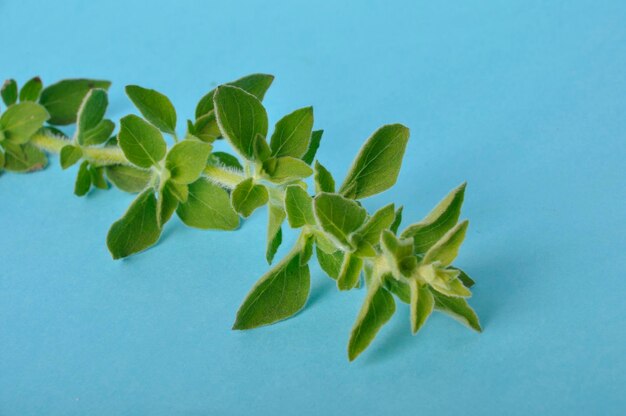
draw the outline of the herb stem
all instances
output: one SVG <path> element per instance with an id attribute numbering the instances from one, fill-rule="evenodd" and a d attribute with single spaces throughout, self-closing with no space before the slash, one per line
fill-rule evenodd
<path id="1" fill-rule="evenodd" d="M 204 175 L 209 179 L 218 184 L 227 188 L 231 189 L 235 188 L 238 184 L 246 178 L 243 173 L 239 173 L 232 169 L 225 168 L 212 165 L 214 166 L 207 166 L 204 170 Z"/>
<path id="2" fill-rule="evenodd" d="M 116 146 L 108 146 L 103 148 L 87 147 L 81 147 L 83 157 L 95 166 L 122 165 L 131 165 L 120 148 Z M 58 136 L 42 133 L 38 133 L 31 137 L 31 143 L 43 150 L 52 153 L 60 153 L 61 149 L 65 146 L 73 143 L 69 140 Z"/>

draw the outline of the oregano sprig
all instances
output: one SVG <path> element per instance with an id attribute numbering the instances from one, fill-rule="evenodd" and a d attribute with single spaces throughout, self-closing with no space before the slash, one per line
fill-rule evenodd
<path id="1" fill-rule="evenodd" d="M 159 91 L 135 85 L 126 86 L 126 93 L 141 115 L 129 114 L 120 119 L 117 133 L 115 123 L 106 117 L 109 81 L 71 78 L 46 87 L 37 76 L 20 88 L 15 80 L 6 80 L 0 91 L 6 108 L 0 115 L 0 170 L 26 172 L 46 167 L 46 152 L 58 153 L 63 170 L 78 164 L 74 193 L 80 197 L 95 189 L 108 189 L 111 184 L 125 192 L 138 194 L 127 210 L 110 228 L 106 242 L 114 260 L 139 253 L 157 243 L 167 222 L 175 213 L 185 225 L 201 229 L 234 230 L 260 207 L 268 205 L 266 260 L 271 264 L 282 241 L 282 229 L 285 224 L 301 233 L 291 251 L 264 274 L 244 299 L 232 329 L 252 329 L 291 317 L 305 306 L 311 286 L 310 260 L 315 256 L 321 268 L 342 291 L 364 288 L 364 301 L 356 317 L 348 342 L 348 356 L 351 361 L 363 352 L 396 311 L 396 299 L 408 305 L 412 333 L 417 333 L 434 310 L 444 312 L 476 330 L 482 331 L 477 316 L 467 302 L 474 282 L 464 271 L 453 265 L 468 228 L 467 220 L 459 222 L 466 184 L 453 189 L 423 220 L 400 229 L 404 210 L 390 203 L 371 213 L 362 206 L 361 199 L 384 192 L 396 183 L 409 137 L 409 129 L 400 124 L 388 124 L 376 130 L 365 142 L 340 185 L 315 157 L 324 131 L 314 129 L 313 107 L 298 108 L 279 119 L 271 129 L 262 100 L 274 79 L 271 75 L 253 74 L 214 88 L 199 99 L 193 118 L 186 122 L 186 134 L 178 136 L 178 113 L 169 98 Z M 213 141 L 224 138 L 235 152 L 213 152 Z M 57 126 L 77 123 L 73 137 L 66 136 Z M 312 188 L 305 180 L 312 176 Z"/>

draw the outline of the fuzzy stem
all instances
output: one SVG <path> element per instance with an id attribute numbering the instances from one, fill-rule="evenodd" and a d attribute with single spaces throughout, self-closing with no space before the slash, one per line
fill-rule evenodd
<path id="1" fill-rule="evenodd" d="M 91 147 L 81 147 L 83 154 L 83 158 L 96 166 L 121 165 L 131 165 L 119 147 L 115 146 L 110 146 L 101 148 Z M 245 176 L 233 170 L 216 166 L 207 166 L 204 171 L 205 176 L 209 179 L 223 186 L 231 189 L 237 186 L 241 181 L 245 179 Z M 69 140 L 58 136 L 41 133 L 36 133 L 31 139 L 32 144 L 45 151 L 52 153 L 60 153 L 61 149 L 65 146 L 73 143 Z"/>
<path id="2" fill-rule="evenodd" d="M 84 159 L 96 166 L 119 165 L 131 165 L 120 148 L 115 146 L 109 146 L 100 148 L 90 147 L 81 147 Z M 31 139 L 31 143 L 43 150 L 52 153 L 60 153 L 61 149 L 65 146 L 72 143 L 71 141 L 58 136 L 36 133 Z"/>
<path id="3" fill-rule="evenodd" d="M 227 188 L 233 189 L 242 181 L 247 178 L 243 174 L 231 169 L 221 167 L 217 166 L 207 166 L 204 170 L 204 175 L 209 179 L 218 184 Z"/>

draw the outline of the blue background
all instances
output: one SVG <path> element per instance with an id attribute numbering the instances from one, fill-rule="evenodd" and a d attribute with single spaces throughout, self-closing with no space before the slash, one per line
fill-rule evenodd
<path id="1" fill-rule="evenodd" d="M 312 272 L 312 294 L 306 309 L 295 318 L 270 327 L 243 333 L 230 330 L 239 303 L 266 267 L 264 256 L 266 212 L 257 213 L 236 233 L 207 232 L 186 228 L 177 219 L 169 223 L 159 246 L 126 261 L 112 261 L 104 245 L 107 229 L 124 211 L 132 197 L 116 190 L 95 192 L 82 199 L 72 196 L 75 168 L 62 172 L 55 157 L 47 171 L 29 175 L 3 174 L 0 181 L 0 414 L 7 415 L 402 414 L 605 414 L 623 414 L 626 407 L 625 321 L 626 145 L 626 3 L 622 1 L 376 1 L 259 2 L 3 1 L 0 75 L 24 81 L 37 73 L 48 83 L 67 77 L 100 77 L 113 80 L 110 114 L 116 119 L 134 110 L 123 94 L 124 84 L 137 83 L 163 91 L 176 103 L 181 121 L 192 115 L 197 100 L 214 85 L 257 71 L 278 76 L 265 101 L 272 121 L 297 107 L 315 105 L 316 126 L 326 129 L 319 157 L 340 180 L 364 139 L 382 123 L 403 122 L 413 131 L 397 187 L 365 202 L 372 210 L 391 200 L 405 206 L 405 220 L 417 221 L 454 186 L 469 181 L 464 214 L 472 223 L 458 263 L 478 281 L 472 301 L 486 331 L 478 335 L 441 314 L 434 315 L 417 337 L 410 334 L 408 308 L 403 304 L 366 353 L 352 364 L 346 359 L 347 338 L 365 292 L 339 293 L 316 266 Z M 287 233 L 283 254 L 295 235 Z"/>

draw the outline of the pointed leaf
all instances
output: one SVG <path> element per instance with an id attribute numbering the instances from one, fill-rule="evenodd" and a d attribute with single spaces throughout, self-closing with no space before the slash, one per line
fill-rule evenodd
<path id="1" fill-rule="evenodd" d="M 75 183 L 74 192 L 75 195 L 81 197 L 87 194 L 91 187 L 92 181 L 91 174 L 89 170 L 89 161 L 83 161 L 79 168 L 76 179 Z"/>
<path id="2" fill-rule="evenodd" d="M 106 91 L 103 89 L 97 88 L 89 91 L 86 95 L 78 111 L 77 124 L 77 131 L 76 135 L 78 143 L 82 145 L 85 144 L 84 139 L 85 134 L 91 130 L 95 129 L 103 119 L 105 113 L 108 106 L 108 99 Z M 106 136 L 110 135 L 110 131 Z"/>
<path id="3" fill-rule="evenodd" d="M 323 130 L 317 130 L 312 132 L 310 141 L 309 146 L 307 152 L 300 158 L 307 164 L 311 165 L 314 160 L 322 138 Z"/>
<path id="4" fill-rule="evenodd" d="M 87 146 L 94 146 L 99 145 L 105 143 L 109 139 L 115 128 L 115 123 L 108 119 L 104 119 L 94 127 L 87 131 L 81 132 L 79 141 L 82 145 Z"/>
<path id="5" fill-rule="evenodd" d="M 290 317 L 295 314 L 304 307 L 310 291 L 310 274 L 308 265 L 302 265 L 300 260 L 301 252 L 295 252 L 280 262 L 259 280 L 247 295 L 238 312 L 233 328 L 238 330 L 249 329 L 271 324 Z"/>
<path id="6" fill-rule="evenodd" d="M 450 192 L 423 220 L 418 223 L 410 225 L 400 234 L 404 238 L 413 237 L 414 241 L 416 254 L 423 254 L 457 223 L 459 218 L 463 201 L 466 184 L 464 183 Z"/>
<path id="7" fill-rule="evenodd" d="M 105 190 L 109 188 L 109 184 L 104 177 L 104 167 L 98 167 L 91 165 L 89 167 L 89 172 L 91 176 L 91 182 L 96 188 Z"/>
<path id="8" fill-rule="evenodd" d="M 337 286 L 339 290 L 349 290 L 355 288 L 359 282 L 361 271 L 363 267 L 363 260 L 352 253 L 348 252 L 344 256 L 343 262 L 337 278 Z"/>
<path id="9" fill-rule="evenodd" d="M 154 190 L 150 188 L 141 193 L 130 206 L 126 213 L 117 221 L 111 227 L 107 236 L 107 245 L 114 259 L 123 258 L 144 250 L 157 242 L 161 233 L 157 218 L 157 203 Z"/>
<path id="10" fill-rule="evenodd" d="M 311 196 L 303 189 L 299 186 L 295 185 L 291 185 L 287 187 L 285 195 L 285 207 L 289 224 L 293 228 L 298 228 L 307 225 L 316 225 L 313 209 Z"/>
<path id="11" fill-rule="evenodd" d="M 210 112 L 198 118 L 193 125 L 192 132 L 190 128 L 190 132 L 201 140 L 206 142 L 211 143 L 221 136 L 214 111 L 212 109 Z"/>
<path id="12" fill-rule="evenodd" d="M 176 210 L 179 204 L 179 199 L 185 195 L 181 194 L 186 191 L 188 197 L 188 189 L 186 185 L 179 185 L 168 180 L 163 187 L 159 190 L 157 202 L 157 217 L 159 226 L 162 227 L 171 217 Z"/>
<path id="13" fill-rule="evenodd" d="M 353 201 L 337 194 L 321 193 L 314 198 L 314 211 L 317 223 L 328 233 L 334 237 L 338 242 L 346 248 L 351 248 L 348 239 L 348 235 L 360 227 L 366 219 L 366 210 Z"/>
<path id="14" fill-rule="evenodd" d="M 204 178 L 201 178 L 188 186 L 188 201 L 179 205 L 176 212 L 183 222 L 188 226 L 203 229 L 214 229 L 231 230 L 236 229 L 239 225 L 239 217 L 230 205 L 230 198 L 227 192 L 222 188 Z"/>
<path id="15" fill-rule="evenodd" d="M 460 247 L 464 239 L 469 222 L 466 220 L 457 225 L 446 233 L 441 239 L 428 250 L 424 257 L 423 262 L 426 264 L 438 261 L 444 266 L 450 265 L 457 255 Z"/>
<path id="16" fill-rule="evenodd" d="M 318 261 L 322 269 L 327 275 L 333 279 L 337 280 L 343 263 L 344 257 L 344 253 L 339 250 L 331 254 L 329 254 L 320 249 L 319 246 L 316 246 L 316 253 Z"/>
<path id="17" fill-rule="evenodd" d="M 19 93 L 19 98 L 21 102 L 28 101 L 36 102 L 39 98 L 41 91 L 43 88 L 43 83 L 39 77 L 35 77 L 27 81 L 22 88 Z"/>
<path id="18" fill-rule="evenodd" d="M 130 162 L 139 167 L 146 168 L 157 165 L 164 158 L 166 151 L 166 144 L 159 130 L 139 117 L 134 115 L 128 115 L 121 119 L 120 123 L 121 125 L 118 137 L 119 144 L 124 154 Z"/>
<path id="19" fill-rule="evenodd" d="M 299 158 L 305 154 L 308 149 L 312 131 L 313 123 L 313 107 L 306 107 L 295 111 L 287 115 L 277 122 L 271 138 L 270 145 L 272 151 L 272 155 L 276 157 L 289 156 Z"/>
<path id="20" fill-rule="evenodd" d="M 433 292 L 435 303 L 435 309 L 448 314 L 465 325 L 479 332 L 482 332 L 478 317 L 473 309 L 469 305 L 465 299 L 459 298 L 449 297 L 439 293 Z"/>
<path id="21" fill-rule="evenodd" d="M 257 134 L 254 140 L 253 148 L 253 152 L 255 160 L 260 161 L 264 161 L 268 159 L 271 155 L 271 150 L 264 137 L 259 134 Z"/>
<path id="22" fill-rule="evenodd" d="M 232 192 L 231 195 L 231 202 L 234 209 L 240 214 L 245 217 L 249 217 L 253 211 L 267 203 L 269 198 L 268 192 L 265 186 L 257 184 L 255 184 L 253 178 L 247 178 L 238 184 Z"/>
<path id="23" fill-rule="evenodd" d="M 394 204 L 390 204 L 377 211 L 370 217 L 365 222 L 356 232 L 362 237 L 362 239 L 372 245 L 375 245 L 379 243 L 381 233 L 390 227 L 395 217 Z"/>
<path id="24" fill-rule="evenodd" d="M 268 123 L 266 111 L 259 100 L 254 96 L 239 88 L 225 85 L 218 88 L 214 97 L 214 101 L 217 120 L 221 133 L 242 156 L 250 160 L 254 160 L 254 140 L 257 134 L 267 137 Z"/>
<path id="25" fill-rule="evenodd" d="M 273 158 L 263 163 L 264 170 L 267 174 L 269 180 L 275 183 L 281 184 L 295 181 L 310 176 L 313 172 L 309 165 L 302 161 L 302 160 L 287 156 L 283 157 Z M 271 164 L 267 162 L 272 162 Z"/>
<path id="26" fill-rule="evenodd" d="M 411 316 L 411 327 L 413 334 L 417 333 L 426 321 L 428 317 L 432 313 L 434 305 L 434 299 L 432 294 L 426 285 L 421 285 L 414 279 L 410 279 L 409 282 L 411 294 L 410 306 Z"/>
<path id="27" fill-rule="evenodd" d="M 166 167 L 170 172 L 172 181 L 183 184 L 188 184 L 193 182 L 199 178 L 207 164 L 208 157 L 212 148 L 210 144 L 194 139 L 186 139 L 175 144 L 166 155 Z"/>
<path id="28" fill-rule="evenodd" d="M 8 107 L 16 103 L 18 96 L 18 87 L 17 82 L 13 79 L 7 79 L 3 84 L 0 90 L 0 94 L 4 103 Z"/>
<path id="29" fill-rule="evenodd" d="M 462 282 L 465 287 L 470 288 L 474 286 L 475 282 L 468 274 L 459 268 L 449 266 L 448 269 L 454 270 L 459 272 L 458 279 Z"/>
<path id="30" fill-rule="evenodd" d="M 269 88 L 273 81 L 274 76 L 265 74 L 252 74 L 231 82 L 224 84 L 241 88 L 243 90 L 255 96 L 260 101 L 262 101 L 266 92 Z M 196 120 L 214 109 L 214 95 L 216 90 L 214 89 L 201 98 L 196 108 L 195 114 Z"/>
<path id="31" fill-rule="evenodd" d="M 11 106 L 5 110 L 0 117 L 0 129 L 3 133 L 4 139 L 16 144 L 22 144 L 28 142 L 33 134 L 42 127 L 43 123 L 48 120 L 49 116 L 45 108 L 38 104 L 31 102 L 23 102 Z"/>
<path id="32" fill-rule="evenodd" d="M 314 170 L 314 175 L 315 189 L 316 193 L 326 192 L 331 193 L 335 193 L 335 183 L 334 179 L 332 175 L 319 161 L 315 161 Z"/>
<path id="33" fill-rule="evenodd" d="M 399 124 L 385 125 L 377 130 L 366 142 L 355 159 L 339 192 L 348 198 L 361 199 L 384 191 L 395 184 L 401 165 L 404 153 L 409 136 L 409 129 Z"/>
<path id="34" fill-rule="evenodd" d="M 352 361 L 366 349 L 373 340 L 378 332 L 386 322 L 388 322 L 395 312 L 395 302 L 392 295 L 378 282 L 374 281 L 368 290 L 368 293 L 351 332 L 348 348 L 348 352 L 349 360 Z"/>
<path id="35" fill-rule="evenodd" d="M 91 89 L 96 88 L 108 89 L 111 83 L 107 81 L 84 79 L 69 79 L 60 81 L 45 88 L 41 93 L 39 100 L 40 104 L 46 108 L 50 115 L 49 123 L 55 125 L 66 125 L 76 122 L 78 110 L 84 98 Z"/>
<path id="36" fill-rule="evenodd" d="M 286 216 L 285 210 L 271 197 L 268 211 L 269 217 L 267 233 L 267 237 L 266 260 L 270 265 L 282 241 L 282 231 L 281 226 Z"/>
<path id="37" fill-rule="evenodd" d="M 148 89 L 134 85 L 128 85 L 125 89 L 128 96 L 146 119 L 160 130 L 169 134 L 175 135 L 177 117 L 175 109 L 170 100 L 163 94 L 153 89 Z"/>
<path id="38" fill-rule="evenodd" d="M 400 225 L 402 221 L 402 214 L 403 208 L 401 205 L 396 211 L 395 213 L 394 220 L 391 226 L 390 225 L 390 230 L 395 234 L 397 234 Z"/>
<path id="39" fill-rule="evenodd" d="M 82 157 L 82 151 L 79 147 L 71 145 L 65 145 L 60 152 L 60 162 L 62 169 L 66 169 L 71 166 L 78 162 Z"/>

